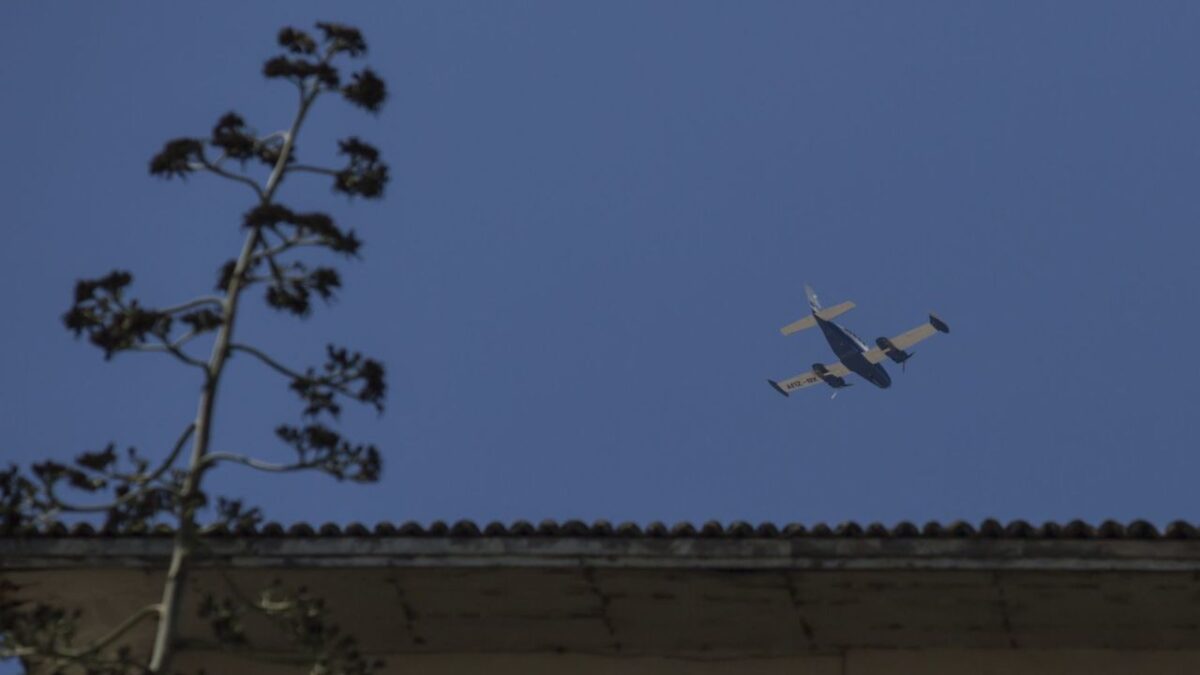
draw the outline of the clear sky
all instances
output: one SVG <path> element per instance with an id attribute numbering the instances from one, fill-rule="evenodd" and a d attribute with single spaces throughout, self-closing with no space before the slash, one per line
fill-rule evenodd
<path id="1" fill-rule="evenodd" d="M 384 202 L 349 203 L 316 179 L 288 184 L 285 203 L 330 211 L 365 237 L 364 261 L 346 266 L 343 298 L 304 323 L 269 313 L 255 296 L 240 333 L 295 365 L 317 360 L 330 340 L 380 356 L 391 372 L 387 413 L 348 413 L 343 430 L 386 450 L 383 482 L 364 488 L 321 477 L 267 477 L 229 469 L 209 486 L 262 505 L 270 519 L 311 522 L 554 519 L 777 521 L 1046 519 L 1200 519 L 1197 495 L 1200 377 L 1192 347 L 1200 333 L 1197 268 L 1200 125 L 1200 5 L 1190 2 L 953 2 L 685 2 L 163 3 L 7 3 L 0 18 L 0 191 L 3 201 L 0 283 L 6 291 L 0 343 L 0 459 L 22 462 L 98 448 L 111 441 L 161 453 L 193 415 L 199 383 L 191 373 L 155 355 L 121 355 L 110 362 L 60 327 L 75 278 L 129 268 L 146 303 L 165 305 L 211 289 L 217 264 L 237 253 L 248 192 L 200 175 L 184 183 L 151 179 L 146 162 L 168 137 L 203 134 L 230 108 L 265 133 L 287 125 L 294 92 L 259 75 L 279 27 L 332 19 L 362 26 L 370 45 L 369 63 L 388 81 L 393 96 L 377 117 L 327 98 L 299 141 L 300 156 L 315 163 L 332 158 L 333 139 L 354 133 L 380 145 L 395 175 Z M 805 281 L 828 302 L 857 301 L 844 323 L 869 340 L 910 328 L 935 309 L 954 330 L 929 340 L 889 391 L 861 382 L 832 400 L 824 387 L 782 398 L 766 384 L 833 358 L 819 333 L 781 337 L 779 327 L 805 315 Z M 283 458 L 270 430 L 300 420 L 297 401 L 269 371 L 237 358 L 218 409 L 217 447 Z"/>

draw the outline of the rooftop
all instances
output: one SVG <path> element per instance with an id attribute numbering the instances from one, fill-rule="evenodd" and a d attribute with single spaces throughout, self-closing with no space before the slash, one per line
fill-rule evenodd
<path id="1" fill-rule="evenodd" d="M 819 523 L 814 525 L 735 522 L 727 524 L 712 520 L 702 524 L 653 522 L 644 525 L 628 522 L 616 524 L 601 520 L 589 524 L 579 520 L 503 523 L 494 521 L 481 525 L 467 519 L 450 523 L 438 521 L 425 525 L 411 521 L 400 524 L 385 522 L 369 526 L 359 523 L 343 525 L 298 523 L 286 526 L 275 522 L 238 530 L 219 528 L 206 531 L 208 537 L 290 537 L 496 537 L 757 538 L 773 539 L 824 538 L 932 539 L 943 538 L 1022 539 L 1200 539 L 1200 528 L 1183 520 L 1173 521 L 1161 529 L 1144 519 L 1124 523 L 1108 519 L 1096 525 L 1075 519 L 1066 523 L 1046 522 L 1038 525 L 1020 519 L 1004 523 L 989 518 L 976 525 L 965 521 L 916 523 L 905 521 L 889 526 L 878 523 L 864 524 L 849 522 L 833 525 Z M 109 532 L 84 523 L 69 525 L 58 523 L 49 527 L 0 533 L 0 538 L 154 536 L 170 536 L 172 528 L 161 526 L 145 532 Z"/>

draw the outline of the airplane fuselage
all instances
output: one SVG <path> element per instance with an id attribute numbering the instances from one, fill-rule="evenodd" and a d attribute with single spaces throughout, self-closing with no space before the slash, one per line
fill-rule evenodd
<path id="1" fill-rule="evenodd" d="M 839 361 L 850 370 L 880 388 L 888 388 L 892 382 L 890 377 L 881 364 L 874 364 L 866 359 L 865 354 L 870 349 L 849 330 L 832 321 L 823 320 L 814 313 L 814 317 Z"/>

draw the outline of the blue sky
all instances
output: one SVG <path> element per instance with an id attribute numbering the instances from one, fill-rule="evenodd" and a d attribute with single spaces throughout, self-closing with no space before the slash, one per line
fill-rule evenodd
<path id="1" fill-rule="evenodd" d="M 344 431 L 385 448 L 385 479 L 365 488 L 316 477 L 265 477 L 233 469 L 216 474 L 210 488 L 261 503 L 270 519 L 318 522 L 489 519 L 872 521 L 979 519 L 1194 519 L 1200 375 L 1189 344 L 1200 332 L 1195 258 L 1200 104 L 1200 7 L 1192 3 L 945 3 L 534 2 L 325 5 L 313 2 L 210 4 L 9 4 L 0 23 L 3 227 L 0 280 L 7 292 L 0 342 L 0 458 L 21 462 L 119 443 L 161 453 L 193 415 L 198 385 L 191 373 L 151 355 L 122 355 L 110 362 L 60 328 L 75 278 L 130 268 L 145 302 L 165 305 L 210 289 L 218 263 L 236 254 L 248 193 L 200 175 L 182 184 L 149 178 L 145 163 L 167 137 L 203 134 L 230 108 L 264 133 L 287 125 L 294 93 L 258 74 L 279 26 L 333 19 L 362 26 L 370 45 L 369 64 L 387 79 L 393 96 L 376 117 L 329 98 L 319 104 L 298 145 L 306 162 L 330 161 L 336 138 L 356 133 L 382 147 L 395 176 L 384 202 L 348 203 L 320 180 L 294 180 L 281 195 L 293 207 L 326 209 L 365 237 L 364 261 L 346 266 L 342 299 L 304 323 L 271 314 L 253 298 L 240 334 L 294 364 L 319 360 L 326 341 L 357 347 L 387 362 L 391 389 L 386 414 L 348 413 Z M 918 356 L 886 392 L 862 383 L 833 399 L 818 387 L 784 399 L 765 384 L 832 358 L 819 334 L 780 337 L 777 328 L 804 315 L 803 282 L 813 283 L 826 302 L 857 301 L 844 322 L 867 339 L 902 331 L 936 310 L 954 330 L 916 348 Z M 217 447 L 283 458 L 270 430 L 300 417 L 286 385 L 248 359 L 236 359 L 218 408 Z"/>

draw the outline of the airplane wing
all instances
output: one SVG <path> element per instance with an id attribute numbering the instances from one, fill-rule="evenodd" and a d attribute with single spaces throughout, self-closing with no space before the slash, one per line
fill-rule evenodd
<path id="1" fill-rule="evenodd" d="M 898 350 L 905 350 L 938 332 L 949 332 L 948 326 L 935 316 L 931 314 L 930 321 L 889 339 Z M 884 349 L 877 347 L 870 350 L 863 355 L 872 364 L 879 363 L 887 357 Z"/>
<path id="2" fill-rule="evenodd" d="M 812 370 L 800 375 L 780 381 L 769 381 L 775 388 L 786 396 L 792 392 L 816 384 L 822 383 L 822 379 Z M 839 377 L 843 377 L 852 372 L 838 360 L 826 366 L 828 374 Z"/>

